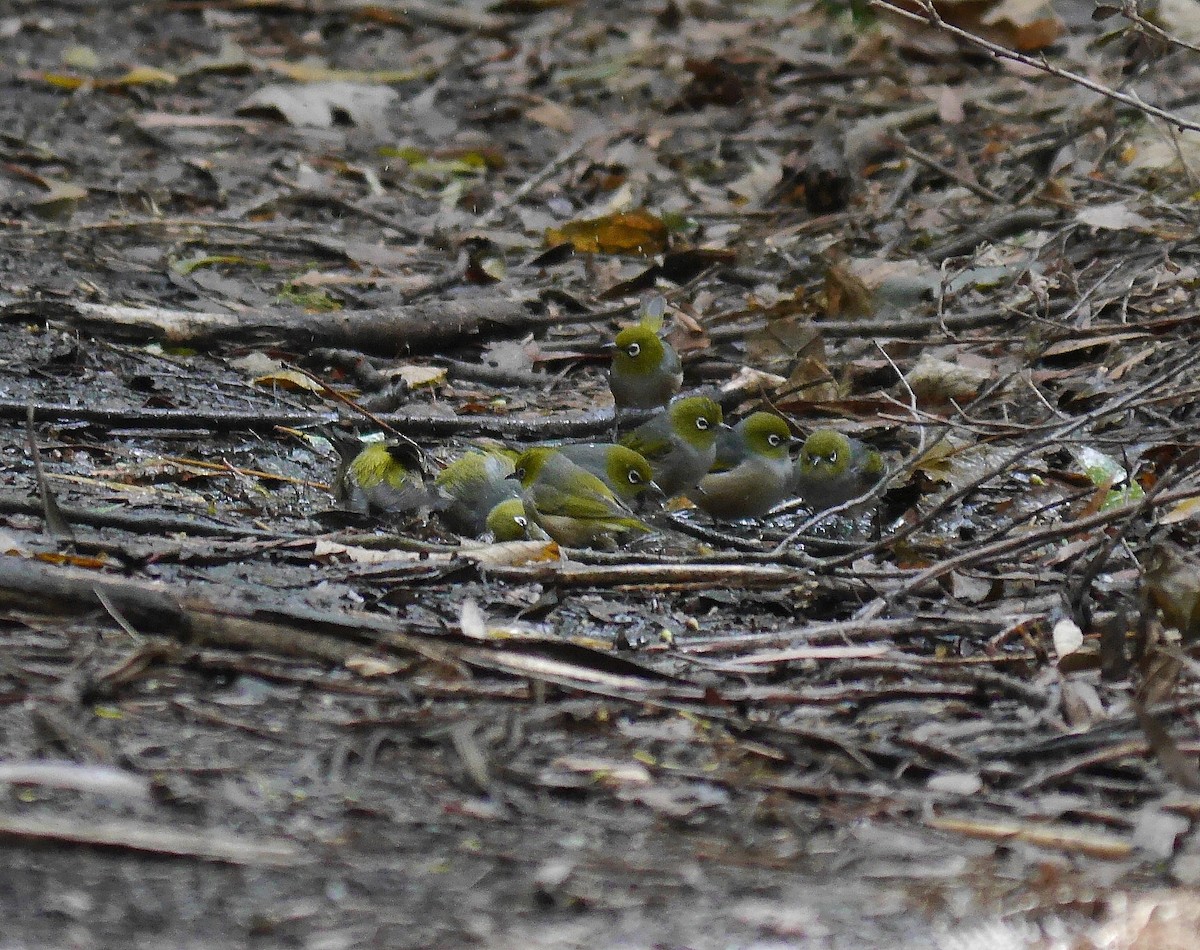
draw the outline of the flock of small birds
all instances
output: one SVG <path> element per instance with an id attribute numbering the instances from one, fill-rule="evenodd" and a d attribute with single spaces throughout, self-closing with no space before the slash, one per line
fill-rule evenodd
<path id="1" fill-rule="evenodd" d="M 798 497 L 813 511 L 827 510 L 865 494 L 885 475 L 881 454 L 857 440 L 829 428 L 816 429 L 800 444 L 784 417 L 759 410 L 728 426 L 718 403 L 704 396 L 679 395 L 684 375 L 678 354 L 661 335 L 665 302 L 657 297 L 644 309 L 640 322 L 622 330 L 605 349 L 612 353 L 609 380 L 618 422 L 627 410 L 658 410 L 651 419 L 616 435 L 616 441 L 545 445 L 518 451 L 490 442 L 455 459 L 430 481 L 423 476 L 419 448 L 407 441 L 353 442 L 353 450 L 339 447 L 344 456 L 332 486 L 339 503 L 360 515 L 392 515 L 419 510 L 434 511 L 458 534 L 501 541 L 548 538 L 567 547 L 615 547 L 624 539 L 652 531 L 639 513 L 681 495 L 714 519 L 728 521 L 761 517 L 789 498 Z"/>

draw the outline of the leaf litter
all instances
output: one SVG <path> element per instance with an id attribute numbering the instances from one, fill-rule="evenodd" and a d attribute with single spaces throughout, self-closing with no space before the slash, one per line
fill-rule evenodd
<path id="1" fill-rule="evenodd" d="M 1179 896 L 1200 880 L 1196 767 L 1196 425 L 1192 140 L 1187 95 L 1198 70 L 1171 8 L 1154 54 L 1130 7 L 1097 22 L 1023 3 L 904 4 L 926 27 L 880 5 L 709 8 L 695 4 L 332 7 L 199 3 L 166 4 L 134 49 L 128 11 L 52 11 L 60 31 L 28 12 L 0 20 L 17 57 L 6 107 L 0 415 L 3 460 L 4 746 L 15 810 L 3 827 L 15 886 L 0 904 L 22 936 L 56 942 L 73 926 L 132 945 L 299 940 L 334 932 L 392 945 L 725 945 L 765 940 L 828 946 L 956 946 L 997 927 L 1026 947 L 1067 932 L 1079 946 L 1167 945 L 1190 925 Z M 716 526 L 685 511 L 647 543 L 615 552 L 462 543 L 438 522 L 336 523 L 328 518 L 334 461 L 313 445 L 335 421 L 400 431 L 444 459 L 480 439 L 600 438 L 612 425 L 600 348 L 652 293 L 667 295 L 689 387 L 715 386 L 729 415 L 776 407 L 803 433 L 830 424 L 882 449 L 894 476 L 863 519 L 833 517 L 792 538 L 808 513 Z M 79 789 L 111 768 L 152 791 L 118 803 Z M 957 30 L 1034 56 L 993 62 Z M 44 478 L 36 478 L 22 430 L 31 403 Z M 75 540 L 44 534 L 51 492 Z M 1117 98 L 1070 80 L 1085 73 Z M 1175 129 L 1137 103 L 1179 116 Z M 87 71 L 80 49 L 105 50 Z"/>

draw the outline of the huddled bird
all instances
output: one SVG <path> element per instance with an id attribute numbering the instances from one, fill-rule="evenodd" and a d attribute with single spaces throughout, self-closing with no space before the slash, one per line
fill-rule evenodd
<path id="1" fill-rule="evenodd" d="M 525 510 L 523 501 L 519 498 L 510 498 L 495 505 L 488 512 L 485 523 L 485 535 L 498 542 L 523 540 L 534 535 L 544 539 L 544 533 L 530 522 Z"/>
<path id="2" fill-rule="evenodd" d="M 656 484 L 668 498 L 693 487 L 707 474 L 715 459 L 717 439 L 724 426 L 722 410 L 716 402 L 706 397 L 686 397 L 674 400 L 665 410 L 619 438 L 621 444 L 637 452 L 649 462 Z"/>
<path id="3" fill-rule="evenodd" d="M 554 447 L 537 447 L 526 450 L 517 460 L 514 478 L 520 482 L 525 510 L 532 521 L 557 542 L 568 547 L 613 546 L 619 536 L 648 533 L 651 529 L 633 514 L 603 481 L 570 460 Z"/>
<path id="4" fill-rule="evenodd" d="M 661 488 L 656 484 L 651 466 L 647 460 L 637 452 L 623 445 L 608 443 L 576 443 L 553 446 L 565 457 L 601 480 L 628 506 L 634 507 L 651 502 L 661 502 L 665 499 Z"/>
<path id="5" fill-rule="evenodd" d="M 333 481 L 333 493 L 336 499 L 357 514 L 400 514 L 419 509 L 438 507 L 438 498 L 429 489 L 423 477 L 419 451 L 409 442 L 371 442 L 354 451 L 362 443 L 337 440 L 335 445 L 342 457 Z"/>
<path id="6" fill-rule="evenodd" d="M 654 409 L 664 406 L 681 389 L 683 376 L 680 359 L 672 346 L 660 336 L 666 302 L 659 296 L 647 306 L 639 323 L 621 330 L 608 348 L 612 353 L 612 363 L 609 375 L 609 384 L 617 411 L 629 409 Z"/>
<path id="7" fill-rule="evenodd" d="M 716 460 L 712 468 L 688 494 L 690 500 L 712 517 L 724 520 L 736 520 L 764 515 L 788 496 L 793 478 L 789 448 L 793 441 L 787 422 L 779 416 L 766 412 L 755 412 L 741 421 L 719 441 Z"/>
<path id="8" fill-rule="evenodd" d="M 876 485 L 884 474 L 885 468 L 881 454 L 858 440 L 831 429 L 816 429 L 807 437 L 795 462 L 792 485 L 792 492 L 800 497 L 813 511 L 820 511 L 840 505 L 863 494 Z"/>
<path id="9" fill-rule="evenodd" d="M 514 472 L 517 453 L 502 447 L 470 451 L 453 461 L 436 476 L 433 486 L 447 501 L 441 515 L 452 529 L 463 535 L 478 536 L 490 529 L 495 533 L 494 527 L 488 524 L 493 509 L 508 501 L 519 500 L 519 487 L 509 477 Z"/>

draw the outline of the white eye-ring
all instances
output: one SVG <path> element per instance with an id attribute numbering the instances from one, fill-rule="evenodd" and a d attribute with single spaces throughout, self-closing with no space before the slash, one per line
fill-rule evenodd
<path id="1" fill-rule="evenodd" d="M 627 477 L 630 484 L 635 485 L 639 484 L 643 481 L 640 475 L 636 470 L 629 470 Z"/>
<path id="2" fill-rule="evenodd" d="M 778 435 L 773 433 L 768 436 L 768 443 L 772 446 L 779 446 L 782 442 L 782 438 Z"/>
<path id="3" fill-rule="evenodd" d="M 695 424 L 697 429 L 704 431 L 709 428 L 709 422 L 707 418 L 701 416 L 697 418 Z"/>
<path id="4" fill-rule="evenodd" d="M 630 358 L 635 358 L 641 353 L 641 345 L 635 342 L 630 344 L 625 351 Z"/>
<path id="5" fill-rule="evenodd" d="M 528 520 L 523 516 L 514 516 L 513 520 L 517 525 L 523 529 L 527 528 L 528 524 Z"/>
<path id="6" fill-rule="evenodd" d="M 838 451 L 834 450 L 829 453 L 826 457 L 826 461 L 827 461 L 831 464 L 836 464 L 838 459 Z"/>

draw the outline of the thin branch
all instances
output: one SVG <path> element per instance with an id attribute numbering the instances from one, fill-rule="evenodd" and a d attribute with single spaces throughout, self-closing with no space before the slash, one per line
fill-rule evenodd
<path id="1" fill-rule="evenodd" d="M 1064 79 L 1146 114 L 1155 116 L 1179 128 L 1200 132 L 1200 123 L 1190 121 L 1178 115 L 1148 104 L 1134 95 L 1119 92 L 1080 74 L 1050 64 L 1044 57 L 1036 58 L 1009 49 L 947 22 L 937 13 L 930 0 L 918 0 L 924 10 L 924 14 L 908 11 L 888 0 L 870 0 L 871 5 L 913 22 L 922 23 L 947 33 L 982 49 L 999 58 L 1010 60 Z"/>
<path id="2" fill-rule="evenodd" d="M 1137 0 L 1122 0 L 1120 14 L 1132 22 L 1143 32 L 1169 44 L 1200 53 L 1200 47 L 1174 35 L 1141 16 L 1138 6 Z"/>

